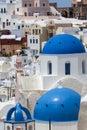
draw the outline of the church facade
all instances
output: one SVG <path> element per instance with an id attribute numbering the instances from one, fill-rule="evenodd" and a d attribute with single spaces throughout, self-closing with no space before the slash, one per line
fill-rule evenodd
<path id="1" fill-rule="evenodd" d="M 54 36 L 48 40 L 44 47 L 42 52 L 40 56 L 40 66 L 41 74 L 43 81 L 43 89 L 50 89 L 50 85 L 51 86 L 60 79 L 64 77 L 70 76 L 74 77 L 83 82 L 86 82 L 87 72 L 87 54 L 83 45 L 80 40 L 73 36 L 66 34 L 62 34 Z M 47 87 L 49 88 L 44 88 Z"/>

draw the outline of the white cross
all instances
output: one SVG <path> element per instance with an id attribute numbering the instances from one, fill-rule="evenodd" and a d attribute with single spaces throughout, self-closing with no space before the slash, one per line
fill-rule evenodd
<path id="1" fill-rule="evenodd" d="M 58 86 L 61 87 L 62 87 L 62 83 L 63 83 L 60 79 L 57 83 Z"/>

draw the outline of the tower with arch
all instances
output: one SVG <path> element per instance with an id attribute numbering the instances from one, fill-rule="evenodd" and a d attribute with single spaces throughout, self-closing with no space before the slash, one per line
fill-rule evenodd
<path id="1" fill-rule="evenodd" d="M 33 130 L 33 125 L 34 127 L 31 115 L 28 109 L 20 104 L 21 103 L 17 103 L 16 106 L 12 107 L 8 112 L 6 118 L 4 122 L 5 130 Z"/>

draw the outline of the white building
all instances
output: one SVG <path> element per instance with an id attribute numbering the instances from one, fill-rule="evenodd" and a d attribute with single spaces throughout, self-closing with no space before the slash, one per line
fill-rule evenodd
<path id="1" fill-rule="evenodd" d="M 40 48 L 40 35 L 27 35 L 27 39 L 28 45 L 27 45 L 31 50 L 33 55 L 39 56 Z"/>
<path id="2" fill-rule="evenodd" d="M 1 22 L 0 28 L 3 29 L 9 29 L 9 30 L 17 28 L 16 27 L 16 22 L 19 21 L 11 16 L 16 15 L 17 10 L 17 6 L 19 6 L 19 2 L 16 0 L 7 0 L 5 1 L 1 1 L 0 4 L 0 24 Z M 21 13 L 20 14 L 21 16 Z"/>
<path id="3" fill-rule="evenodd" d="M 39 58 L 37 62 L 38 65 L 36 67 L 36 63 L 33 62 L 36 70 L 41 71 L 37 73 L 32 73 L 32 79 L 35 78 L 34 82 L 30 82 L 31 78 L 29 73 L 29 75 L 28 77 L 18 76 L 19 82 L 23 89 L 24 90 L 38 90 L 45 91 L 55 87 L 56 84 L 60 81 L 65 78 L 65 80 L 69 79 L 70 83 L 67 85 L 69 86 L 71 82 L 72 89 L 77 90 L 78 93 L 82 94 L 82 92 L 86 92 L 87 91 L 86 87 L 87 69 L 87 54 L 85 48 L 80 40 L 73 36 L 68 34 L 62 34 L 54 36 L 52 38 L 48 40 L 46 44 L 44 46 Z M 73 81 L 77 84 L 76 85 L 72 85 Z M 32 63 L 31 68 L 33 68 L 33 64 Z M 83 89 L 83 85 L 85 85 L 84 87 Z M 22 85 L 25 84 L 25 86 Z M 28 67 L 27 70 L 28 72 Z M 37 76 L 37 81 L 36 79 Z M 37 83 L 37 88 L 36 86 Z M 30 87 L 33 86 L 32 88 Z M 40 70 L 39 68 L 40 66 Z M 39 75 L 39 79 L 38 77 Z M 78 87 L 79 85 L 79 89 Z M 33 69 L 32 70 L 33 72 Z"/>

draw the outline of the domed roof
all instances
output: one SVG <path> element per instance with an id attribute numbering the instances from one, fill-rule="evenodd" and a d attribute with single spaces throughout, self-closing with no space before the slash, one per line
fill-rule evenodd
<path id="1" fill-rule="evenodd" d="M 5 121 L 6 122 L 17 123 L 24 122 L 28 122 L 32 120 L 30 113 L 28 109 L 22 106 L 20 106 L 22 105 L 18 103 L 17 105 L 16 103 L 16 106 L 10 109 L 7 114 Z"/>
<path id="2" fill-rule="evenodd" d="M 44 121 L 49 122 L 47 121 L 55 122 L 59 122 L 72 121 L 76 121 L 78 120 L 78 116 L 80 107 L 80 95 L 74 91 L 70 89 L 66 88 L 56 88 L 54 89 L 53 89 L 49 91 L 42 96 L 40 97 L 35 106 L 34 113 L 34 118 L 35 120 Z"/>
<path id="3" fill-rule="evenodd" d="M 67 34 L 58 34 L 60 35 L 56 35 L 49 39 L 46 43 L 42 51 L 42 54 L 67 54 L 80 53 L 84 53 L 85 51 L 85 49 L 82 43 L 79 39 L 74 36 Z"/>

